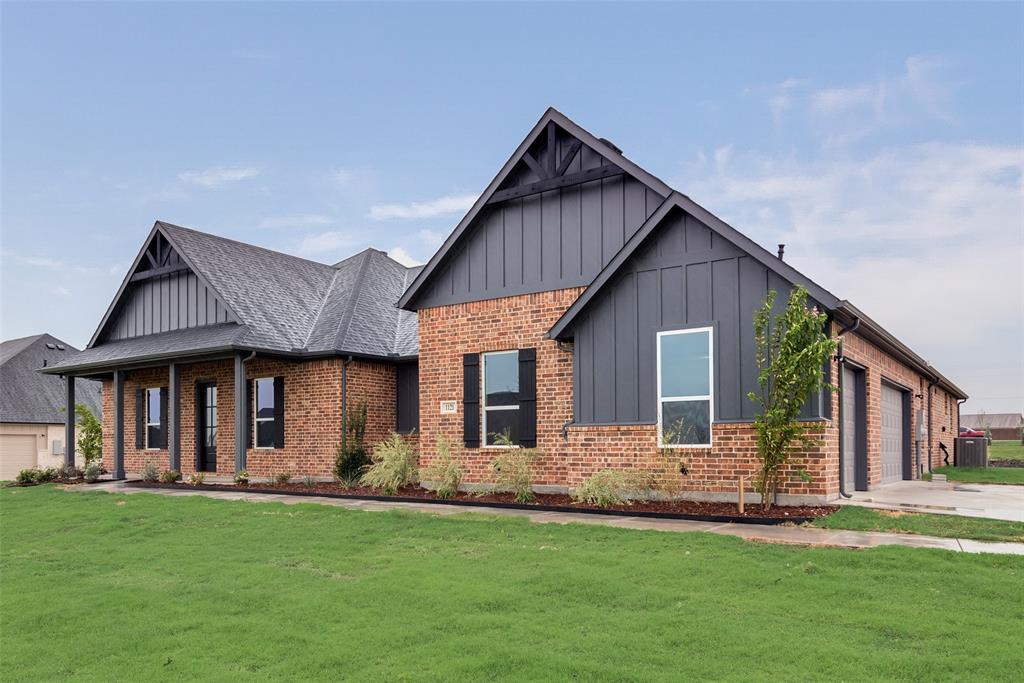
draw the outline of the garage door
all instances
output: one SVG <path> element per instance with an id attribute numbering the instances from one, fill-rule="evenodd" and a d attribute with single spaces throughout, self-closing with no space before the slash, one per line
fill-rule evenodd
<path id="1" fill-rule="evenodd" d="M 35 435 L 16 435 L 6 434 L 0 436 L 0 480 L 13 480 L 22 469 L 35 467 L 37 455 Z"/>
<path id="2" fill-rule="evenodd" d="M 881 478 L 883 484 L 903 480 L 903 397 L 902 392 L 883 384 L 881 394 L 881 463 L 882 467 Z"/>
<path id="3" fill-rule="evenodd" d="M 843 477 L 846 490 L 853 490 L 855 486 L 855 463 L 858 450 L 857 438 L 858 434 L 856 418 L 857 414 L 856 387 L 857 378 L 855 372 L 844 367 L 842 404 L 843 412 L 843 449 L 842 458 Z"/>

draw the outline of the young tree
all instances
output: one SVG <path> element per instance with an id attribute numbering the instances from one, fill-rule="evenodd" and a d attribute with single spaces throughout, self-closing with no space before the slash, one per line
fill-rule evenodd
<path id="1" fill-rule="evenodd" d="M 81 453 L 87 465 L 102 458 L 102 424 L 85 404 L 79 403 L 75 405 L 76 421 L 79 431 L 76 443 L 77 452 Z"/>
<path id="2" fill-rule="evenodd" d="M 760 393 L 750 391 L 749 398 L 760 406 L 755 422 L 760 470 L 755 481 L 755 487 L 762 497 L 762 505 L 767 511 L 771 506 L 780 483 L 781 474 L 794 446 L 808 445 L 810 441 L 798 419 L 802 407 L 808 396 L 825 388 L 834 389 L 823 377 L 823 366 L 835 352 L 838 343 L 825 333 L 827 315 L 816 308 L 807 309 L 807 290 L 797 285 L 792 291 L 784 313 L 772 319 L 772 311 L 776 296 L 774 289 L 769 291 L 764 302 L 753 317 Z M 809 478 L 807 474 L 801 470 L 801 477 Z"/>

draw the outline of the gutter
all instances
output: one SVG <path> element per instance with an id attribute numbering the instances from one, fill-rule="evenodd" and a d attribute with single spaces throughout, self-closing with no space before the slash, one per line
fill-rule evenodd
<path id="1" fill-rule="evenodd" d="M 838 344 L 836 357 L 839 367 L 838 387 L 839 391 L 839 423 L 838 427 L 839 449 L 839 479 L 840 495 L 848 499 L 853 497 L 846 490 L 846 485 L 844 471 L 844 437 L 843 433 L 844 419 L 844 399 L 843 401 L 845 357 L 843 353 L 843 335 L 855 331 L 860 328 L 861 321 L 859 317 L 855 317 L 853 322 L 843 327 L 837 334 Z"/>

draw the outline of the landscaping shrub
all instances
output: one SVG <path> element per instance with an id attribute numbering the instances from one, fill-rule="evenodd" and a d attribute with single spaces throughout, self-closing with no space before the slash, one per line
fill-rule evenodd
<path id="1" fill-rule="evenodd" d="M 458 492 L 463 476 L 463 469 L 461 463 L 461 448 L 453 455 L 451 446 L 444 437 L 439 437 L 437 447 L 437 454 L 427 467 L 421 471 L 421 478 L 433 483 L 435 492 L 438 498 L 447 499 L 453 497 Z"/>
<path id="2" fill-rule="evenodd" d="M 82 455 L 87 466 L 92 462 L 102 460 L 102 423 L 85 404 L 79 403 L 75 405 L 76 423 L 78 427 L 78 437 L 76 443 L 77 452 Z"/>
<path id="3" fill-rule="evenodd" d="M 189 483 L 193 485 L 203 485 L 205 478 L 205 474 L 202 472 L 193 472 L 189 478 Z"/>
<path id="4" fill-rule="evenodd" d="M 15 482 L 21 485 L 33 485 L 38 483 L 37 477 L 39 472 L 36 468 L 27 468 L 21 470 L 16 477 Z"/>
<path id="5" fill-rule="evenodd" d="M 172 484 L 180 480 L 182 476 L 180 472 L 176 470 L 167 470 L 160 473 L 159 478 L 160 482 L 166 484 Z"/>
<path id="6" fill-rule="evenodd" d="M 103 469 L 100 463 L 94 460 L 86 465 L 83 475 L 86 482 L 93 483 L 99 480 L 99 478 L 103 472 Z"/>
<path id="7" fill-rule="evenodd" d="M 75 465 L 62 464 L 55 471 L 55 478 L 66 480 L 72 480 L 77 479 L 83 476 L 84 472 Z M 101 474 L 102 472 L 102 466 L 97 460 L 97 465 L 101 467 Z"/>
<path id="8" fill-rule="evenodd" d="M 37 471 L 36 478 L 36 482 L 39 483 L 51 482 L 57 478 L 57 470 L 54 468 L 45 468 Z"/>
<path id="9" fill-rule="evenodd" d="M 233 478 L 234 483 L 240 485 L 247 485 L 249 482 L 249 476 L 247 470 L 243 469 L 236 473 Z"/>
<path id="10" fill-rule="evenodd" d="M 302 484 L 307 487 L 311 488 L 315 486 L 317 482 L 313 476 L 307 475 L 302 478 Z"/>
<path id="11" fill-rule="evenodd" d="M 365 398 L 357 401 L 349 408 L 346 419 L 346 437 L 336 450 L 334 470 L 334 476 L 344 487 L 349 488 L 357 486 L 364 472 L 371 462 L 364 443 L 365 428 L 367 420 L 367 403 Z"/>
<path id="12" fill-rule="evenodd" d="M 649 490 L 653 482 L 650 474 L 639 470 L 631 469 L 605 469 L 594 474 L 583 482 L 571 495 L 574 500 L 601 507 L 628 503 L 634 501 L 647 499 Z"/>
<path id="13" fill-rule="evenodd" d="M 147 461 L 142 469 L 141 476 L 143 482 L 157 482 L 161 474 L 155 464 Z"/>
<path id="14" fill-rule="evenodd" d="M 282 472 L 274 475 L 274 482 L 277 484 L 286 484 L 291 481 L 292 475 L 288 472 Z"/>
<path id="15" fill-rule="evenodd" d="M 392 433 L 385 441 L 375 446 L 371 464 L 362 476 L 361 482 L 370 487 L 381 490 L 388 495 L 393 494 L 403 487 L 416 483 L 418 479 L 418 455 L 413 447 L 398 434 Z"/>
<path id="16" fill-rule="evenodd" d="M 508 450 L 495 458 L 489 466 L 494 477 L 494 483 L 490 490 L 497 492 L 509 492 L 515 494 L 515 502 L 524 503 L 531 502 L 535 498 L 532 487 L 532 467 L 542 454 L 538 449 L 514 447 L 506 434 L 497 435 L 496 444 L 510 446 Z"/>

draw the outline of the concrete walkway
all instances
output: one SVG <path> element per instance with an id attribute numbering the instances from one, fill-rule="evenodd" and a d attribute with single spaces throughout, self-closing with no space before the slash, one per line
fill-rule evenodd
<path id="1" fill-rule="evenodd" d="M 99 490 L 125 494 L 146 493 L 173 496 L 193 496 L 254 502 L 277 502 L 287 504 L 309 503 L 369 511 L 402 509 L 443 516 L 471 513 L 524 517 L 536 523 L 581 523 L 623 528 L 677 532 L 706 532 L 739 537 L 750 541 L 825 547 L 869 548 L 887 545 L 944 549 L 959 552 L 982 553 L 998 553 L 1024 555 L 1024 543 L 988 543 L 965 539 L 940 538 L 920 535 L 834 530 L 792 526 L 771 526 L 597 515 L 582 513 L 564 513 L 485 507 L 467 507 L 450 505 L 339 499 L 332 498 L 254 493 L 234 490 L 216 491 L 145 489 L 126 486 L 124 482 L 108 482 L 87 487 L 71 487 L 71 490 L 90 491 Z"/>
<path id="2" fill-rule="evenodd" d="M 835 502 L 841 505 L 856 505 L 881 509 L 978 517 L 1024 522 L 1024 486 L 983 484 L 971 484 L 947 481 L 902 481 L 877 488 L 871 491 L 854 492 L 851 499 L 840 499 Z"/>

